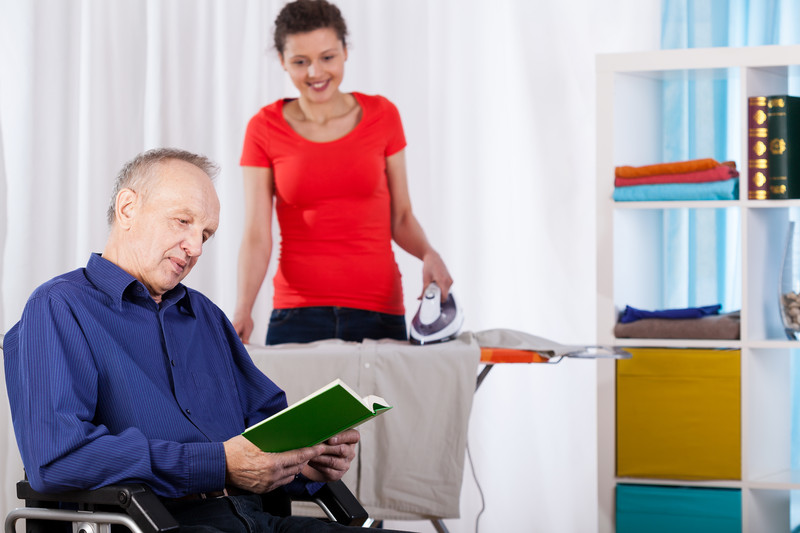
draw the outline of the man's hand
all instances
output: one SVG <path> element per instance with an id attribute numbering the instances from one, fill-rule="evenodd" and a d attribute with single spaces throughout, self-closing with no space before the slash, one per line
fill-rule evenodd
<path id="1" fill-rule="evenodd" d="M 360 437 L 359 431 L 351 429 L 333 436 L 322 445 L 325 449 L 324 453 L 310 460 L 302 472 L 306 477 L 314 481 L 339 481 L 349 469 L 352 461 L 355 456 L 355 449 Z"/>
<path id="2" fill-rule="evenodd" d="M 224 443 L 226 462 L 226 484 L 235 486 L 256 493 L 265 493 L 287 484 L 293 480 L 301 471 L 305 472 L 304 468 L 309 462 L 331 452 L 329 444 L 322 444 L 311 447 L 279 453 L 266 453 L 262 451 L 243 436 L 237 435 Z M 346 472 L 352 456 L 347 462 Z M 337 435 L 330 440 L 337 439 Z"/>

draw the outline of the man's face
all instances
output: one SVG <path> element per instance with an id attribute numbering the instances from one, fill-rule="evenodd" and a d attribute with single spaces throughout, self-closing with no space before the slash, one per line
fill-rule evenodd
<path id="1" fill-rule="evenodd" d="M 130 223 L 125 242 L 126 258 L 124 268 L 145 285 L 156 302 L 160 302 L 162 296 L 183 280 L 193 268 L 202 252 L 203 245 L 215 232 L 218 226 L 220 205 L 211 180 L 200 168 L 180 160 L 167 160 L 151 170 L 157 174 L 147 188 L 147 192 L 138 192 L 132 205 Z"/>

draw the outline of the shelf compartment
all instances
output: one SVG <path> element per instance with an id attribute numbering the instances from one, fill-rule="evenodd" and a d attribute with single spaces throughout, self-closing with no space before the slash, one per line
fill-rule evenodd
<path id="1" fill-rule="evenodd" d="M 616 488 L 616 520 L 618 533 L 637 533 L 643 531 L 656 531 L 660 532 L 675 531 L 698 533 L 711 531 L 721 533 L 739 533 L 742 528 L 742 500 L 740 490 L 734 489 L 667 486 L 648 486 L 619 484 Z"/>
<path id="2" fill-rule="evenodd" d="M 632 359 L 617 361 L 616 381 L 617 457 L 617 476 L 691 480 L 696 479 L 734 480 L 741 479 L 741 447 L 740 352 L 736 350 L 713 350 L 641 348 L 631 350 Z"/>
<path id="3" fill-rule="evenodd" d="M 779 282 L 790 217 L 796 219 L 800 211 L 798 206 L 781 206 L 779 201 L 763 201 L 772 205 L 765 207 L 748 207 L 747 212 L 747 242 L 748 258 L 745 290 L 747 294 L 745 309 L 747 316 L 745 339 L 752 342 L 765 341 L 787 341 L 780 315 L 779 300 Z M 759 202 L 750 202 L 751 205 Z"/>
<path id="4" fill-rule="evenodd" d="M 741 308 L 741 234 L 740 211 L 738 207 L 704 208 L 675 207 L 670 209 L 629 209 L 615 210 L 613 214 L 613 299 L 616 315 L 628 305 L 642 309 L 651 310 L 723 304 L 723 312 L 735 311 Z"/>
<path id="5" fill-rule="evenodd" d="M 668 155 L 673 151 L 665 152 L 664 132 L 675 117 L 683 115 L 700 127 L 697 138 L 687 139 L 689 159 L 714 157 L 720 161 L 727 160 L 739 161 L 741 155 L 739 139 L 741 119 L 738 106 L 729 104 L 740 100 L 739 70 L 735 69 L 713 68 L 707 69 L 671 70 L 615 74 L 613 78 L 613 164 L 617 166 L 624 165 L 639 166 L 675 160 Z M 688 88 L 696 95 L 677 100 L 669 96 Z M 667 109 L 664 104 L 669 101 L 677 103 L 680 109 Z M 718 122 L 715 117 L 722 117 L 727 123 L 726 127 L 716 128 Z M 635 127 L 639 124 L 647 124 L 647 128 Z M 613 174 L 608 178 L 613 181 Z"/>
<path id="6" fill-rule="evenodd" d="M 744 69 L 746 82 L 746 89 L 747 96 L 768 96 L 774 94 L 799 94 L 800 86 L 800 68 L 796 65 L 781 65 L 783 66 L 759 67 L 753 67 Z"/>
<path id="7" fill-rule="evenodd" d="M 794 485 L 800 479 L 797 472 L 792 470 L 792 432 L 798 430 L 792 412 L 793 388 L 793 371 L 799 360 L 797 350 L 779 349 L 745 348 L 742 369 L 744 378 L 742 382 L 743 466 L 744 479 L 756 487 L 779 489 L 800 488 L 800 484 Z"/>
<path id="8" fill-rule="evenodd" d="M 744 532 L 790 532 L 790 510 L 791 498 L 790 491 L 780 490 L 746 489 L 743 495 L 744 506 L 743 510 L 744 520 Z"/>

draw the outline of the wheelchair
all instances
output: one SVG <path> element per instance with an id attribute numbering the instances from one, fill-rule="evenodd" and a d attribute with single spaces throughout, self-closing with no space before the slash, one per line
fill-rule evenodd
<path id="1" fill-rule="evenodd" d="M 25 502 L 25 506 L 11 511 L 5 518 L 5 533 L 14 533 L 18 520 L 25 519 L 26 533 L 114 533 L 127 530 L 133 533 L 167 533 L 179 531 L 179 524 L 151 489 L 142 484 L 111 485 L 97 489 L 56 493 L 43 493 L 35 491 L 26 479 L 17 482 L 17 497 Z M 296 500 L 311 501 L 317 504 L 330 521 L 352 526 L 368 528 L 375 524 L 367 512 L 342 481 L 327 483 L 311 496 Z M 278 516 L 291 516 L 291 499 L 284 491 L 273 491 L 262 496 L 265 511 Z"/>

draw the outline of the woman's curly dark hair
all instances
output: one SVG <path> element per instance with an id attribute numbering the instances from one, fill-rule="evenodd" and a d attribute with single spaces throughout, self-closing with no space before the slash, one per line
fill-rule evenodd
<path id="1" fill-rule="evenodd" d="M 274 40 L 275 47 L 279 53 L 283 54 L 287 36 L 299 33 L 305 33 L 323 28 L 329 28 L 335 31 L 339 39 L 346 48 L 347 26 L 338 7 L 326 0 L 296 0 L 287 4 L 282 8 L 275 21 Z"/>

